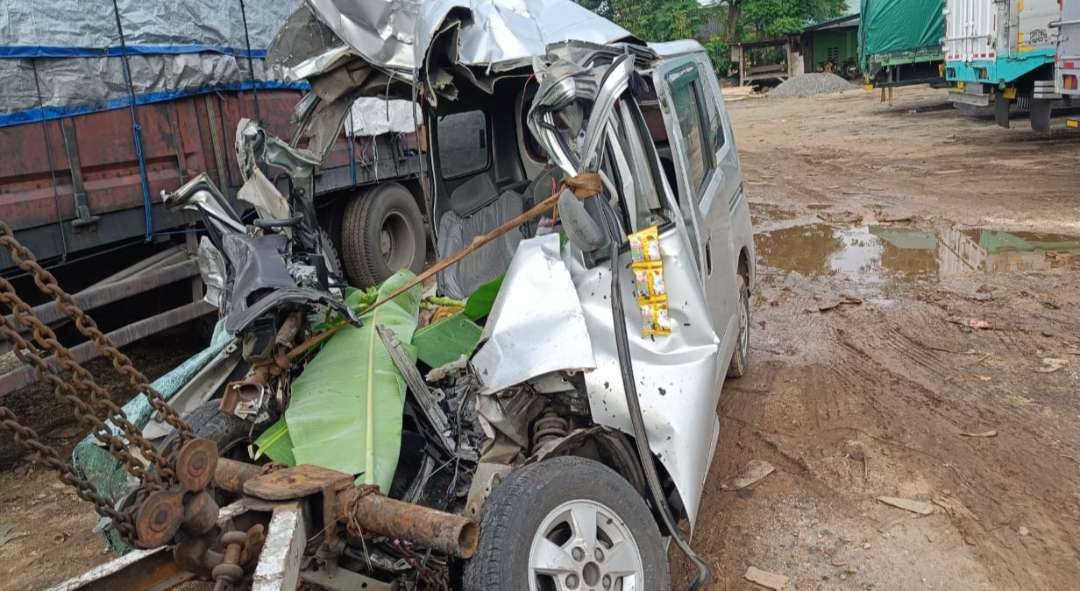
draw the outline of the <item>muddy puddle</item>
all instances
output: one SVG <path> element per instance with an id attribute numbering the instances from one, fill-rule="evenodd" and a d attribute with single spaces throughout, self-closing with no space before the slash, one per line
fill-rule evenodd
<path id="1" fill-rule="evenodd" d="M 766 266 L 810 276 L 830 275 L 845 276 L 867 285 L 896 280 L 935 280 L 958 274 L 1029 271 L 1043 271 L 1080 264 L 1080 236 L 981 229 L 920 229 L 887 225 L 838 226 L 827 224 L 809 224 L 762 233 L 755 236 L 756 247 L 762 263 Z"/>

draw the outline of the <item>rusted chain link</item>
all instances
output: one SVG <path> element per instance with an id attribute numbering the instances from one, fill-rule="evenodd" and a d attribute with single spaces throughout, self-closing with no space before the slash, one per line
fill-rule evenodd
<path id="1" fill-rule="evenodd" d="M 178 413 L 170 407 L 162 395 L 151 387 L 146 377 L 134 367 L 130 359 L 115 346 L 98 328 L 95 322 L 77 305 L 72 296 L 63 290 L 50 272 L 39 265 L 32 253 L 16 240 L 10 227 L 0 220 L 0 245 L 7 249 L 14 263 L 21 269 L 30 273 L 37 287 L 52 298 L 66 315 L 72 319 L 79 332 L 95 343 L 99 352 L 110 360 L 117 371 L 124 375 L 135 389 L 145 395 L 154 410 L 158 412 L 162 419 L 178 432 L 181 442 L 185 442 L 194 437 L 190 425 L 180 417 Z"/>
<path id="2" fill-rule="evenodd" d="M 147 482 L 154 483 L 160 482 L 160 476 L 146 468 L 143 463 L 133 456 L 124 441 L 113 434 L 91 405 L 80 397 L 73 386 L 69 383 L 39 355 L 30 343 L 8 324 L 4 318 L 0 315 L 0 337 L 10 341 L 17 359 L 33 368 L 38 379 L 49 384 L 57 398 L 70 404 L 75 415 L 83 423 L 89 425 L 95 438 L 107 447 L 109 452 L 124 463 L 129 473 Z M 7 295 L 0 293 L 0 301 Z"/>
<path id="3" fill-rule="evenodd" d="M 437 591 L 448 591 L 450 587 L 449 584 L 449 577 L 445 571 L 437 567 L 430 567 L 425 564 L 426 561 L 419 556 L 409 548 L 408 544 L 398 540 L 394 540 L 394 547 L 399 550 L 407 563 L 416 571 L 420 581 L 424 582 L 426 586 L 425 588 Z"/>
<path id="4" fill-rule="evenodd" d="M 32 428 L 22 425 L 12 411 L 6 407 L 0 405 L 0 428 L 11 431 L 17 444 L 36 454 L 35 461 L 56 471 L 60 480 L 73 488 L 79 497 L 93 504 L 98 514 L 111 520 L 116 528 L 127 541 L 132 542 L 137 538 L 131 518 L 115 510 L 110 502 L 98 494 L 92 485 L 78 475 L 72 467 L 60 459 L 59 455 L 53 448 L 42 443 L 39 436 Z"/>
<path id="5" fill-rule="evenodd" d="M 101 440 L 100 434 L 106 434 L 105 442 L 110 452 L 121 451 L 117 455 L 123 460 L 129 472 L 152 483 L 160 482 L 157 474 L 144 470 L 142 464 L 127 451 L 123 441 L 115 437 L 98 416 L 103 415 L 123 431 L 129 441 L 138 448 L 145 459 L 151 463 L 165 480 L 174 481 L 174 473 L 167 460 L 159 453 L 154 445 L 142 436 L 140 429 L 129 421 L 121 408 L 112 401 L 108 393 L 95 382 L 92 375 L 74 360 L 69 350 L 59 343 L 54 332 L 34 316 L 31 308 L 16 294 L 12 285 L 5 278 L 0 278 L 0 302 L 10 309 L 16 322 L 30 330 L 41 351 L 54 353 L 53 358 L 63 371 L 69 372 L 70 385 L 74 389 L 54 390 L 58 397 L 71 403 L 78 417 L 92 425 L 96 436 Z M 12 343 L 17 357 L 35 368 L 41 379 L 46 379 L 44 372 L 57 373 L 48 363 L 33 351 L 30 344 L 0 316 L 0 333 Z M 27 361 L 23 358 L 29 354 L 39 358 Z M 75 391 L 82 394 L 81 399 L 72 395 Z"/>

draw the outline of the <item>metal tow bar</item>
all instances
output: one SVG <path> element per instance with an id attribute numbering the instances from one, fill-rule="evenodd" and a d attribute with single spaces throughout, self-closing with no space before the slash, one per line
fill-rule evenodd
<path id="1" fill-rule="evenodd" d="M 97 492 L 93 485 L 62 460 L 62 454 L 44 442 L 34 430 L 22 424 L 10 409 L 0 405 L 0 427 L 12 432 L 17 443 L 33 453 L 37 462 L 57 472 L 61 481 L 75 489 L 79 497 L 93 504 L 98 514 L 110 520 L 126 541 L 139 548 L 153 548 L 171 543 L 182 528 L 190 535 L 204 535 L 216 522 L 218 507 L 208 492 L 219 457 L 214 442 L 194 437 L 190 425 L 175 412 L 142 374 L 59 285 L 55 277 L 39 264 L 31 252 L 16 240 L 11 228 L 0 220 L 0 245 L 8 252 L 15 265 L 29 273 L 38 289 L 51 298 L 84 337 L 88 338 L 137 391 L 142 392 L 162 418 L 179 433 L 170 449 L 158 450 L 125 415 L 93 377 L 58 340 L 52 329 L 33 314 L 32 307 L 21 299 L 10 282 L 0 276 L 0 305 L 11 311 L 12 324 L 0 314 L 0 338 L 10 341 L 15 356 L 33 369 L 38 380 L 48 384 L 59 401 L 70 406 L 82 425 L 142 484 L 118 508 Z M 30 340 L 20 333 L 19 326 L 29 330 Z"/>

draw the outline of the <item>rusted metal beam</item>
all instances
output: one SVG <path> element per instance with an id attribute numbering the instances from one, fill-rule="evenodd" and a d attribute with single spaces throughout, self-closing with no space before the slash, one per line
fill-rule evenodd
<path id="1" fill-rule="evenodd" d="M 235 494 L 242 494 L 244 483 L 260 476 L 264 473 L 263 467 L 257 465 L 222 457 L 218 459 L 214 476 L 214 483 L 217 488 Z"/>
<path id="2" fill-rule="evenodd" d="M 135 550 L 119 558 L 94 568 L 77 577 L 68 580 L 50 589 L 50 591 L 73 591 L 77 590 L 96 591 L 105 591 L 117 589 L 149 589 L 166 582 L 173 582 L 177 585 L 194 577 L 194 574 L 181 572 L 173 560 L 172 553 L 165 547 L 148 550 Z"/>
<path id="3" fill-rule="evenodd" d="M 478 544 L 479 528 L 477 523 L 464 517 L 377 494 L 358 495 L 356 489 L 350 489 L 339 495 L 339 506 L 342 512 L 341 520 L 347 524 L 352 516 L 363 530 L 387 536 L 396 537 L 461 558 L 470 558 L 475 552 Z"/>
<path id="4" fill-rule="evenodd" d="M 108 333 L 108 337 L 117 347 L 126 345 L 161 331 L 187 322 L 216 311 L 215 307 L 203 301 L 187 304 L 133 323 Z M 0 377 L 0 399 L 13 391 L 33 383 L 35 379 L 34 371 L 28 366 L 23 365 Z M 69 349 L 77 363 L 83 363 L 98 356 L 99 352 L 91 340 Z M 54 358 L 50 357 L 49 364 L 56 366 Z"/>
<path id="5" fill-rule="evenodd" d="M 79 307 L 84 310 L 89 310 L 192 277 L 199 273 L 197 262 L 192 259 L 162 268 L 144 272 L 116 282 L 89 288 L 77 293 L 72 296 Z M 65 317 L 64 313 L 55 302 L 50 302 L 35 307 L 33 311 L 35 316 L 44 323 L 50 324 Z M 12 315 L 5 318 L 8 323 L 14 324 Z"/>
<path id="6" fill-rule="evenodd" d="M 352 485 L 352 476 L 337 471 L 310 465 L 301 465 L 268 473 L 246 481 L 242 486 L 245 494 L 268 501 L 287 501 L 320 493 L 325 497 L 336 496 L 332 504 L 324 506 L 324 515 L 333 515 L 340 524 L 356 524 L 364 531 L 399 538 L 461 558 L 469 558 L 474 554 L 478 543 L 479 527 L 477 523 L 462 516 L 383 496 L 376 491 L 370 491 Z"/>

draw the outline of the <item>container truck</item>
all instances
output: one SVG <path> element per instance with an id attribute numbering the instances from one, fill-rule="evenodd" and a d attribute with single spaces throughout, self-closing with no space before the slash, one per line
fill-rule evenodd
<path id="1" fill-rule="evenodd" d="M 1059 20 L 1051 24 L 1058 32 L 1058 41 L 1055 74 L 1057 91 L 1065 98 L 1072 102 L 1080 98 L 1080 0 L 1061 0 L 1061 11 Z"/>
<path id="2" fill-rule="evenodd" d="M 1050 25 L 1059 19 L 1058 0 L 946 0 L 945 20 L 946 30 L 944 46 L 946 79 L 954 86 L 949 98 L 956 104 L 978 107 L 992 107 L 997 123 L 1005 128 L 1009 126 L 1010 110 L 1029 111 L 1032 129 L 1048 133 L 1051 108 L 1061 97 L 1055 89 L 1053 65 L 1057 48 L 1058 31 Z"/>
<path id="3" fill-rule="evenodd" d="M 942 68 L 944 59 L 942 40 L 945 34 L 944 0 L 862 0 L 860 8 L 859 39 L 859 52 L 860 68 L 868 85 L 883 88 L 921 84 L 939 84 L 944 82 Z"/>

